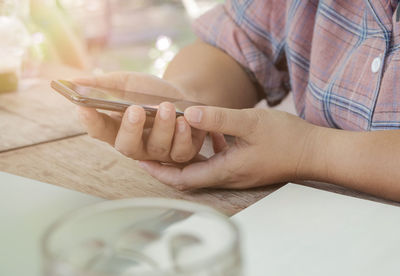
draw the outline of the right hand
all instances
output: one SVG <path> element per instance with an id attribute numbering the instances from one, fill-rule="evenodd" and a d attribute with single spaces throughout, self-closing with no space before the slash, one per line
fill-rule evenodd
<path id="1" fill-rule="evenodd" d="M 181 190 L 205 188 L 244 189 L 265 185 L 312 178 L 315 170 L 315 156 L 320 156 L 319 145 L 316 141 L 324 129 L 311 124 L 295 116 L 288 113 L 271 109 L 261 109 L 255 108 L 239 110 L 207 106 L 199 106 L 186 109 L 184 118 L 195 128 L 214 133 L 212 136 L 215 154 L 208 159 L 178 167 L 174 166 L 169 166 L 152 161 L 143 161 L 139 163 L 148 173 L 161 182 Z M 236 141 L 231 144 L 227 143 L 223 134 L 234 136 Z"/>
<path id="2" fill-rule="evenodd" d="M 175 111 L 175 107 L 172 103 L 164 102 L 160 106 L 151 128 L 146 123 L 146 115 L 143 107 L 132 105 L 123 113 L 114 112 L 109 115 L 97 111 L 96 109 L 84 107 L 78 107 L 80 118 L 88 133 L 92 137 L 108 143 L 124 155 L 136 160 L 151 160 L 165 162 L 180 163 L 184 163 L 189 161 L 196 157 L 201 148 L 207 132 L 191 128 L 183 117 L 176 118 Z M 127 91 L 132 91 L 180 99 L 184 99 L 184 94 L 175 86 L 171 83 L 151 75 L 142 73 L 128 72 L 117 72 L 94 77 L 73 80 L 80 84 L 94 87 L 115 89 Z"/>

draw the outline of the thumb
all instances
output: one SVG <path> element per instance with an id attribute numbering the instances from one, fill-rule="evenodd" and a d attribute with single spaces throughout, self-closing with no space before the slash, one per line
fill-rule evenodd
<path id="1" fill-rule="evenodd" d="M 103 74 L 96 76 L 85 78 L 79 78 L 72 80 L 78 83 L 84 85 L 104 88 L 122 90 L 166 97 L 174 98 L 178 99 L 182 98 L 181 94 L 177 90 L 177 89 L 168 82 L 164 80 L 152 75 L 139 72 L 113 72 L 111 73 Z"/>
<path id="2" fill-rule="evenodd" d="M 258 123 L 258 118 L 251 109 L 240 110 L 215 107 L 199 106 L 194 107 L 190 107 L 185 110 L 185 118 L 192 127 L 199 129 L 212 132 L 216 132 L 230 135 L 238 137 L 245 137 L 254 131 Z"/>
<path id="3" fill-rule="evenodd" d="M 75 78 L 72 81 L 82 85 L 105 88 L 114 89 L 118 89 L 123 90 L 125 87 L 130 73 L 126 72 L 111 72 L 113 73 L 102 74 L 98 74 L 94 76 L 83 77 Z"/>

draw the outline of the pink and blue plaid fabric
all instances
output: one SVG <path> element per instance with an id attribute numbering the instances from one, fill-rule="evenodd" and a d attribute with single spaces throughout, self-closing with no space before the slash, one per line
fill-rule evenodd
<path id="1" fill-rule="evenodd" d="M 314 124 L 335 128 L 350 130 L 367 130 L 396 129 L 400 128 L 400 22 L 396 21 L 396 7 L 399 0 L 231 0 L 227 0 L 225 4 L 218 6 L 198 19 L 195 25 L 196 34 L 205 41 L 223 50 L 236 59 L 255 79 L 264 89 L 267 100 L 271 103 L 279 101 L 290 89 L 293 93 L 296 109 L 299 116 Z"/>

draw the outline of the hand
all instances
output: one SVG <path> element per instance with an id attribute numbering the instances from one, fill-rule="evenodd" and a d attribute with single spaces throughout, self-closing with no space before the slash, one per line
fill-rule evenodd
<path id="1" fill-rule="evenodd" d="M 108 143 L 113 146 L 121 153 L 133 159 L 140 160 L 155 160 L 165 162 L 186 162 L 191 160 L 197 155 L 200 150 L 207 132 L 191 128 L 183 117 L 176 118 L 174 104 L 166 102 L 161 104 L 151 128 L 146 124 L 146 117 L 144 109 L 138 106 L 131 106 L 126 110 L 125 114 L 114 112 L 109 115 L 102 113 L 90 108 L 78 107 L 81 121 L 86 128 L 89 135 L 92 137 Z M 74 80 L 77 82 L 84 85 L 130 91 L 138 91 L 144 93 L 180 99 L 184 98 L 183 93 L 176 87 L 172 84 L 168 82 L 153 76 L 141 73 L 113 73 L 91 78 Z"/>
<path id="2" fill-rule="evenodd" d="M 182 168 L 163 165 L 157 162 L 139 162 L 141 166 L 154 177 L 164 183 L 182 190 L 209 187 L 234 188 L 242 189 L 267 184 L 280 183 L 302 177 L 303 167 L 307 162 L 309 148 L 312 143 L 313 132 L 316 128 L 297 117 L 284 112 L 273 110 L 259 109 L 235 110 L 212 107 L 190 107 L 185 112 L 185 117 L 192 127 L 207 131 L 214 132 L 212 136 L 215 154 L 209 160 L 190 164 Z M 235 144 L 229 146 L 226 142 L 223 135 L 214 133 L 221 133 L 236 136 Z"/>

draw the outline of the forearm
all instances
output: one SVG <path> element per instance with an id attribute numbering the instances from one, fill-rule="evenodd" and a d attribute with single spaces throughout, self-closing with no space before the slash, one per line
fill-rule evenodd
<path id="1" fill-rule="evenodd" d="M 308 152 L 305 156 L 304 160 L 308 165 L 302 166 L 303 177 L 308 179 L 333 183 L 379 196 L 390 199 L 400 201 L 400 131 L 354 132 L 315 127 L 311 144 L 306 147 Z"/>
<path id="2" fill-rule="evenodd" d="M 258 94 L 256 85 L 251 81 L 248 75 L 242 67 L 231 57 L 220 50 L 199 40 L 194 43 L 182 49 L 169 65 L 165 73 L 163 78 L 173 83 L 180 88 L 188 99 L 210 105 L 235 108 L 244 108 L 254 106 L 258 99 Z"/>

